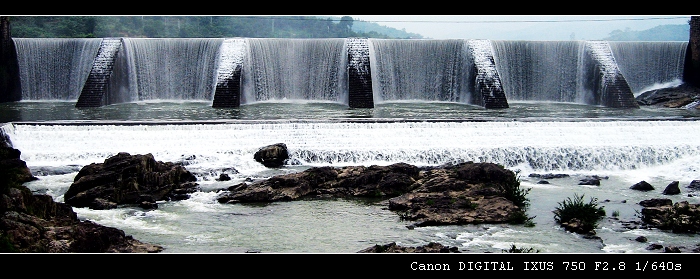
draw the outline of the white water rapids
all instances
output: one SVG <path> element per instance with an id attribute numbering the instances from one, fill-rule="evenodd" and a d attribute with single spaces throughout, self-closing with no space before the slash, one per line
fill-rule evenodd
<path id="1" fill-rule="evenodd" d="M 698 203 L 698 198 L 686 185 L 700 177 L 700 123 L 696 121 L 661 120 L 657 121 L 436 121 L 432 122 L 414 121 L 265 120 L 210 123 L 163 122 L 159 123 L 108 121 L 100 124 L 73 122 L 19 122 L 3 125 L 2 130 L 22 153 L 21 157 L 40 179 L 26 184 L 34 192 L 50 194 L 59 202 L 82 165 L 101 162 L 118 152 L 137 154 L 152 153 L 157 160 L 181 162 L 196 175 L 202 189 L 187 200 L 160 202 L 158 210 L 145 210 L 129 206 L 111 210 L 74 209 L 80 217 L 120 229 L 140 240 L 164 246 L 167 253 L 190 252 L 198 253 L 259 251 L 266 252 L 355 252 L 373 245 L 394 242 L 408 246 L 422 245 L 431 240 L 472 252 L 498 252 L 512 245 L 548 252 L 647 252 L 648 243 L 640 243 L 633 240 L 638 235 L 648 236 L 650 242 L 691 247 L 696 242 L 692 235 L 680 235 L 656 230 L 620 229 L 621 220 L 639 220 L 640 200 L 652 198 L 668 198 Z M 310 166 L 370 165 L 403 162 L 419 165 L 435 165 L 456 161 L 496 162 L 520 173 L 521 187 L 532 189 L 528 196 L 531 203 L 528 215 L 534 217 L 535 227 L 492 225 L 443 226 L 406 229 L 407 222 L 378 204 L 339 200 L 281 202 L 260 206 L 217 204 L 216 192 L 250 178 L 257 179 L 301 170 Z M 554 222 L 552 211 L 560 201 L 575 194 L 602 200 L 608 216 L 614 213 L 617 217 L 604 220 L 596 232 L 603 239 L 601 244 L 561 230 Z M 279 142 L 287 144 L 292 158 L 290 164 L 280 169 L 268 169 L 253 160 L 253 154 L 260 147 Z M 659 189 L 672 181 L 680 181 L 682 195 L 663 196 L 660 189 L 650 192 L 633 191 L 628 187 L 644 179 Z M 569 173 L 571 178 L 553 179 L 550 184 L 539 184 L 537 180 L 527 176 L 531 173 Z M 586 175 L 610 176 L 598 186 L 578 186 L 578 179 Z M 220 182 L 215 179 L 222 173 L 230 174 L 232 181 Z"/>
<path id="2" fill-rule="evenodd" d="M 403 162 L 418 165 L 435 165 L 461 161 L 492 162 L 527 171 L 595 171 L 604 172 L 656 167 L 700 156 L 700 123 L 693 121 L 607 121 L 585 122 L 392 122 L 320 122 L 316 123 L 281 121 L 263 123 L 140 125 L 39 125 L 9 124 L 4 127 L 16 148 L 22 151 L 22 158 L 30 166 L 84 165 L 99 162 L 119 152 L 140 153 L 153 153 L 157 160 L 178 162 L 192 156 L 191 168 L 220 168 L 233 167 L 244 173 L 259 171 L 264 168 L 252 159 L 252 155 L 259 147 L 280 142 L 288 146 L 292 159 L 290 164 L 313 165 L 364 165 Z M 684 177 L 683 169 L 663 175 L 679 176 L 677 180 L 691 180 L 698 177 Z"/>

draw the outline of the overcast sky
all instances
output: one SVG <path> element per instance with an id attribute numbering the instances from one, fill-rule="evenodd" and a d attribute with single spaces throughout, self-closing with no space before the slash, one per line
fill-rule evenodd
<path id="1" fill-rule="evenodd" d="M 386 26 L 413 33 L 417 33 L 426 38 L 439 39 L 467 39 L 542 40 L 593 40 L 605 38 L 614 30 L 626 30 L 639 31 L 649 29 L 659 25 L 676 24 L 688 24 L 691 15 L 625 15 L 617 16 L 605 15 L 601 16 L 593 15 L 574 16 L 568 15 L 559 16 L 553 15 L 521 15 L 509 16 L 487 15 L 350 15 L 353 19 L 373 22 Z"/>

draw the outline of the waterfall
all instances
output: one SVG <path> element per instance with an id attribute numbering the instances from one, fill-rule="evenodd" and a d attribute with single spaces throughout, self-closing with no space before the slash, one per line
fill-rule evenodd
<path id="1" fill-rule="evenodd" d="M 241 104 L 263 101 L 295 100 L 336 102 L 353 106 L 372 107 L 374 103 L 415 100 L 465 103 L 493 107 L 507 107 L 507 101 L 540 101 L 569 102 L 627 108 L 629 91 L 640 93 L 647 88 L 681 81 L 688 42 L 632 42 L 472 40 L 346 39 L 197 38 L 193 39 L 175 38 L 152 39 L 136 38 L 122 38 L 123 43 L 117 53 L 104 104 L 154 100 L 215 101 L 217 92 L 220 96 L 216 107 L 236 107 Z M 15 38 L 14 42 L 17 49 L 23 100 L 77 100 L 88 76 L 102 39 Z M 350 82 L 355 86 L 360 85 L 363 101 L 350 102 Z M 600 79 L 600 71 L 615 67 L 615 78 Z M 596 52 L 598 44 L 605 47 L 604 54 Z M 614 100 L 626 97 L 624 102 Z"/>
<path id="2" fill-rule="evenodd" d="M 158 39 L 124 38 L 124 54 L 127 60 L 130 88 L 133 100 L 145 101 L 154 100 L 199 100 L 212 101 L 215 87 L 217 63 L 219 52 L 223 39 L 189 39 L 176 38 Z"/>
<path id="3" fill-rule="evenodd" d="M 94 39 L 42 38 L 13 38 L 16 48 L 20 73 L 20 79 L 22 90 L 22 100 L 77 100 L 86 79 L 91 69 L 93 60 L 100 46 L 102 39 L 98 38 Z"/>
<path id="4" fill-rule="evenodd" d="M 241 103 L 251 103 L 261 101 L 299 100 L 314 101 L 327 101 L 347 104 L 347 52 L 345 48 L 345 39 L 288 39 L 248 38 L 248 53 L 243 64 L 243 91 Z"/>
<path id="5" fill-rule="evenodd" d="M 371 39 L 371 68 L 375 103 L 387 101 L 415 100 L 456 102 L 469 103 L 471 94 L 468 84 L 469 69 L 466 60 L 467 54 L 463 40 L 434 40 L 394 39 Z"/>
<path id="6" fill-rule="evenodd" d="M 544 101 L 567 102 L 579 102 L 583 99 L 580 81 L 580 60 L 584 52 L 583 42 L 579 41 L 517 41 L 496 40 L 492 41 L 494 47 L 496 66 L 500 74 L 503 88 L 509 101 Z"/>
<path id="7" fill-rule="evenodd" d="M 676 82 L 682 80 L 687 46 L 689 42 L 615 42 L 611 41 L 609 44 L 617 61 L 620 70 L 626 79 L 633 93 L 637 94 L 646 91 L 645 89 L 660 84 Z"/>

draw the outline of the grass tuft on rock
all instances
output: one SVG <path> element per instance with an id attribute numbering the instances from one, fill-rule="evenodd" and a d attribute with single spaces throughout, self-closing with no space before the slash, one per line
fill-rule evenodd
<path id="1" fill-rule="evenodd" d="M 597 198 L 591 198 L 588 202 L 584 202 L 584 195 L 579 196 L 576 193 L 573 198 L 570 197 L 563 201 L 558 203 L 559 205 L 553 212 L 555 221 L 560 224 L 565 224 L 575 219 L 579 221 L 583 227 L 584 230 L 593 230 L 601 219 L 606 215 L 604 208 L 598 204 Z"/>

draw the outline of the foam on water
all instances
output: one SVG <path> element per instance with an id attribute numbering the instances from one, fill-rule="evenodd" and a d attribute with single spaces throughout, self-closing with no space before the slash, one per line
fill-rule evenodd
<path id="1" fill-rule="evenodd" d="M 51 166 L 84 165 L 103 161 L 119 152 L 138 154 L 152 153 L 159 161 L 184 162 L 191 169 L 217 176 L 224 168 L 235 168 L 241 177 L 265 171 L 265 167 L 254 161 L 253 155 L 260 147 L 280 142 L 288 146 L 291 157 L 290 164 L 311 166 L 388 164 L 402 162 L 418 165 L 436 165 L 463 161 L 492 162 L 523 171 L 582 171 L 613 172 L 625 171 L 636 178 L 641 174 L 654 175 L 658 172 L 685 178 L 695 175 L 700 166 L 697 159 L 700 154 L 699 124 L 694 121 L 612 121 L 590 122 L 411 122 L 367 123 L 336 122 L 315 123 L 289 121 L 251 124 L 114 125 L 35 125 L 9 124 L 4 127 L 14 146 L 22 151 L 22 158 L 30 166 Z"/>
<path id="2" fill-rule="evenodd" d="M 178 228 L 172 227 L 153 221 L 153 219 L 159 219 L 178 218 L 177 216 L 164 211 L 148 211 L 131 208 L 121 208 L 109 210 L 94 210 L 86 208 L 74 208 L 73 210 L 83 219 L 88 219 L 100 223 L 101 225 L 125 229 L 137 229 L 141 231 L 145 231 L 156 234 L 177 234 Z"/>

